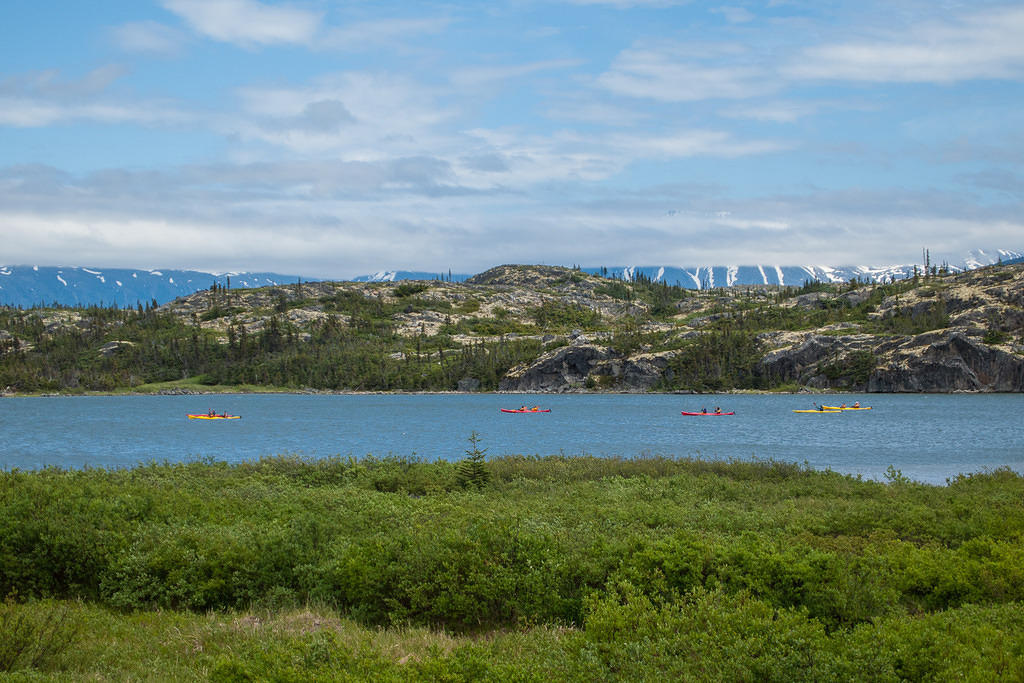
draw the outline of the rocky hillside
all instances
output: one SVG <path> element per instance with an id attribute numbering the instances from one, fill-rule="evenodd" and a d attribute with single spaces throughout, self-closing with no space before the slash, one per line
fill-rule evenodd
<path id="1" fill-rule="evenodd" d="M 764 384 L 879 392 L 1024 391 L 1024 265 L 990 267 L 951 276 L 912 280 L 886 287 L 833 285 L 805 293 L 772 286 L 723 288 L 704 292 L 607 279 L 564 268 L 544 266 L 499 266 L 459 283 L 433 281 L 393 283 L 322 282 L 187 296 L 165 307 L 179 316 L 201 320 L 200 326 L 225 334 L 229 325 L 238 324 L 257 334 L 274 314 L 301 329 L 333 314 L 330 302 L 340 296 L 368 297 L 393 308 L 390 319 L 398 333 L 409 337 L 447 335 L 453 345 L 513 338 L 532 338 L 542 342 L 541 352 L 533 361 L 511 368 L 499 382 L 504 391 L 700 389 L 729 387 L 689 386 L 676 382 L 677 367 L 699 340 L 739 329 L 755 336 L 757 358 L 749 371 Z M 773 316 L 786 329 L 770 329 Z"/>
<path id="2" fill-rule="evenodd" d="M 153 310 L 185 330 L 162 357 L 165 365 L 178 356 L 192 363 L 180 376 L 208 374 L 210 383 L 264 382 L 286 387 L 340 389 L 443 389 L 560 392 L 571 391 L 690 391 L 806 389 L 882 392 L 1024 391 L 1024 265 L 994 266 L 957 274 L 899 281 L 884 285 L 865 283 L 743 286 L 696 291 L 640 279 L 623 282 L 561 267 L 505 265 L 474 276 L 465 281 L 316 282 L 247 289 L 210 288 Z M 87 310 L 32 310 L 0 322 L 0 356 L 43 350 L 61 330 L 75 329 L 78 347 L 87 342 L 108 369 L 144 363 L 160 351 L 146 334 L 127 335 L 132 319 L 109 322 L 102 335 Z M 152 316 L 139 310 L 139 325 Z M 17 330 L 35 330 L 34 339 Z M 192 348 L 191 357 L 176 346 Z M 354 366 L 336 374 L 338 365 Z"/>

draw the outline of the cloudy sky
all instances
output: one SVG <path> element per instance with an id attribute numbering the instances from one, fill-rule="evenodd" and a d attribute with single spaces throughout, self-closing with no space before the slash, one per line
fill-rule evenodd
<path id="1" fill-rule="evenodd" d="M 790 0 L 713 2 L 660 0 L 501 0 L 479 1 L 271 0 L 4 0 L 0 5 L 0 264 L 189 268 L 217 271 L 266 270 L 312 277 L 343 278 L 384 269 L 472 272 L 509 262 L 595 266 L 776 264 L 879 265 L 920 261 L 922 249 L 956 258 L 974 248 L 1024 248 L 1024 3 L 942 0 Z"/>

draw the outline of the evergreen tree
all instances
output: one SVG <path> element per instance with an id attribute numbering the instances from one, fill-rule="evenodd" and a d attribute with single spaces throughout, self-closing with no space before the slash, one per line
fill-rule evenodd
<path id="1" fill-rule="evenodd" d="M 461 460 L 456 469 L 456 478 L 459 485 L 464 488 L 482 489 L 489 483 L 490 475 L 485 463 L 485 454 L 487 449 L 479 449 L 479 435 L 474 429 L 468 439 L 473 448 L 466 450 L 467 457 Z"/>

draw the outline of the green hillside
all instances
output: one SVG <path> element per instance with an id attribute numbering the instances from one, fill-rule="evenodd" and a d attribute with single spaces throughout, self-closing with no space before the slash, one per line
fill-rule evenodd
<path id="1" fill-rule="evenodd" d="M 8 393 L 231 390 L 424 391 L 695 391 L 795 389 L 799 387 L 867 391 L 1022 391 L 1024 381 L 1024 265 L 991 267 L 958 275 L 924 277 L 887 284 L 810 284 L 799 288 L 739 287 L 697 291 L 653 282 L 611 280 L 564 268 L 540 266 L 501 266 L 461 283 L 434 281 L 391 283 L 307 283 L 258 289 L 226 289 L 219 285 L 160 307 L 116 308 L 0 309 L 0 389 Z"/>

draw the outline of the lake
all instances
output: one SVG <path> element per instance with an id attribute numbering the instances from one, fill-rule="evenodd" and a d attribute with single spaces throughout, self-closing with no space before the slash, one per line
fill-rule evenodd
<path id="1" fill-rule="evenodd" d="M 478 394 L 379 395 L 231 394 L 187 396 L 16 397 L 0 399 L 0 468 L 29 470 L 50 466 L 119 468 L 152 461 L 188 461 L 207 458 L 237 463 L 267 455 L 294 454 L 312 458 L 373 455 L 455 460 L 465 456 L 471 433 L 476 432 L 488 457 L 508 454 L 545 455 L 553 454 L 636 457 L 663 456 L 726 460 L 780 460 L 881 480 L 891 465 L 916 481 L 943 485 L 949 477 L 1005 467 L 1024 473 L 1024 395 L 979 395 L 885 394 L 829 396 L 787 395 L 574 395 Z M 793 409 L 858 400 L 874 410 L 830 415 L 792 413 Z M 206 413 L 209 409 L 243 416 L 241 420 L 188 420 L 188 413 Z M 679 413 L 717 405 L 735 416 L 687 417 Z M 505 414 L 498 410 L 525 404 L 552 408 L 545 414 Z"/>

